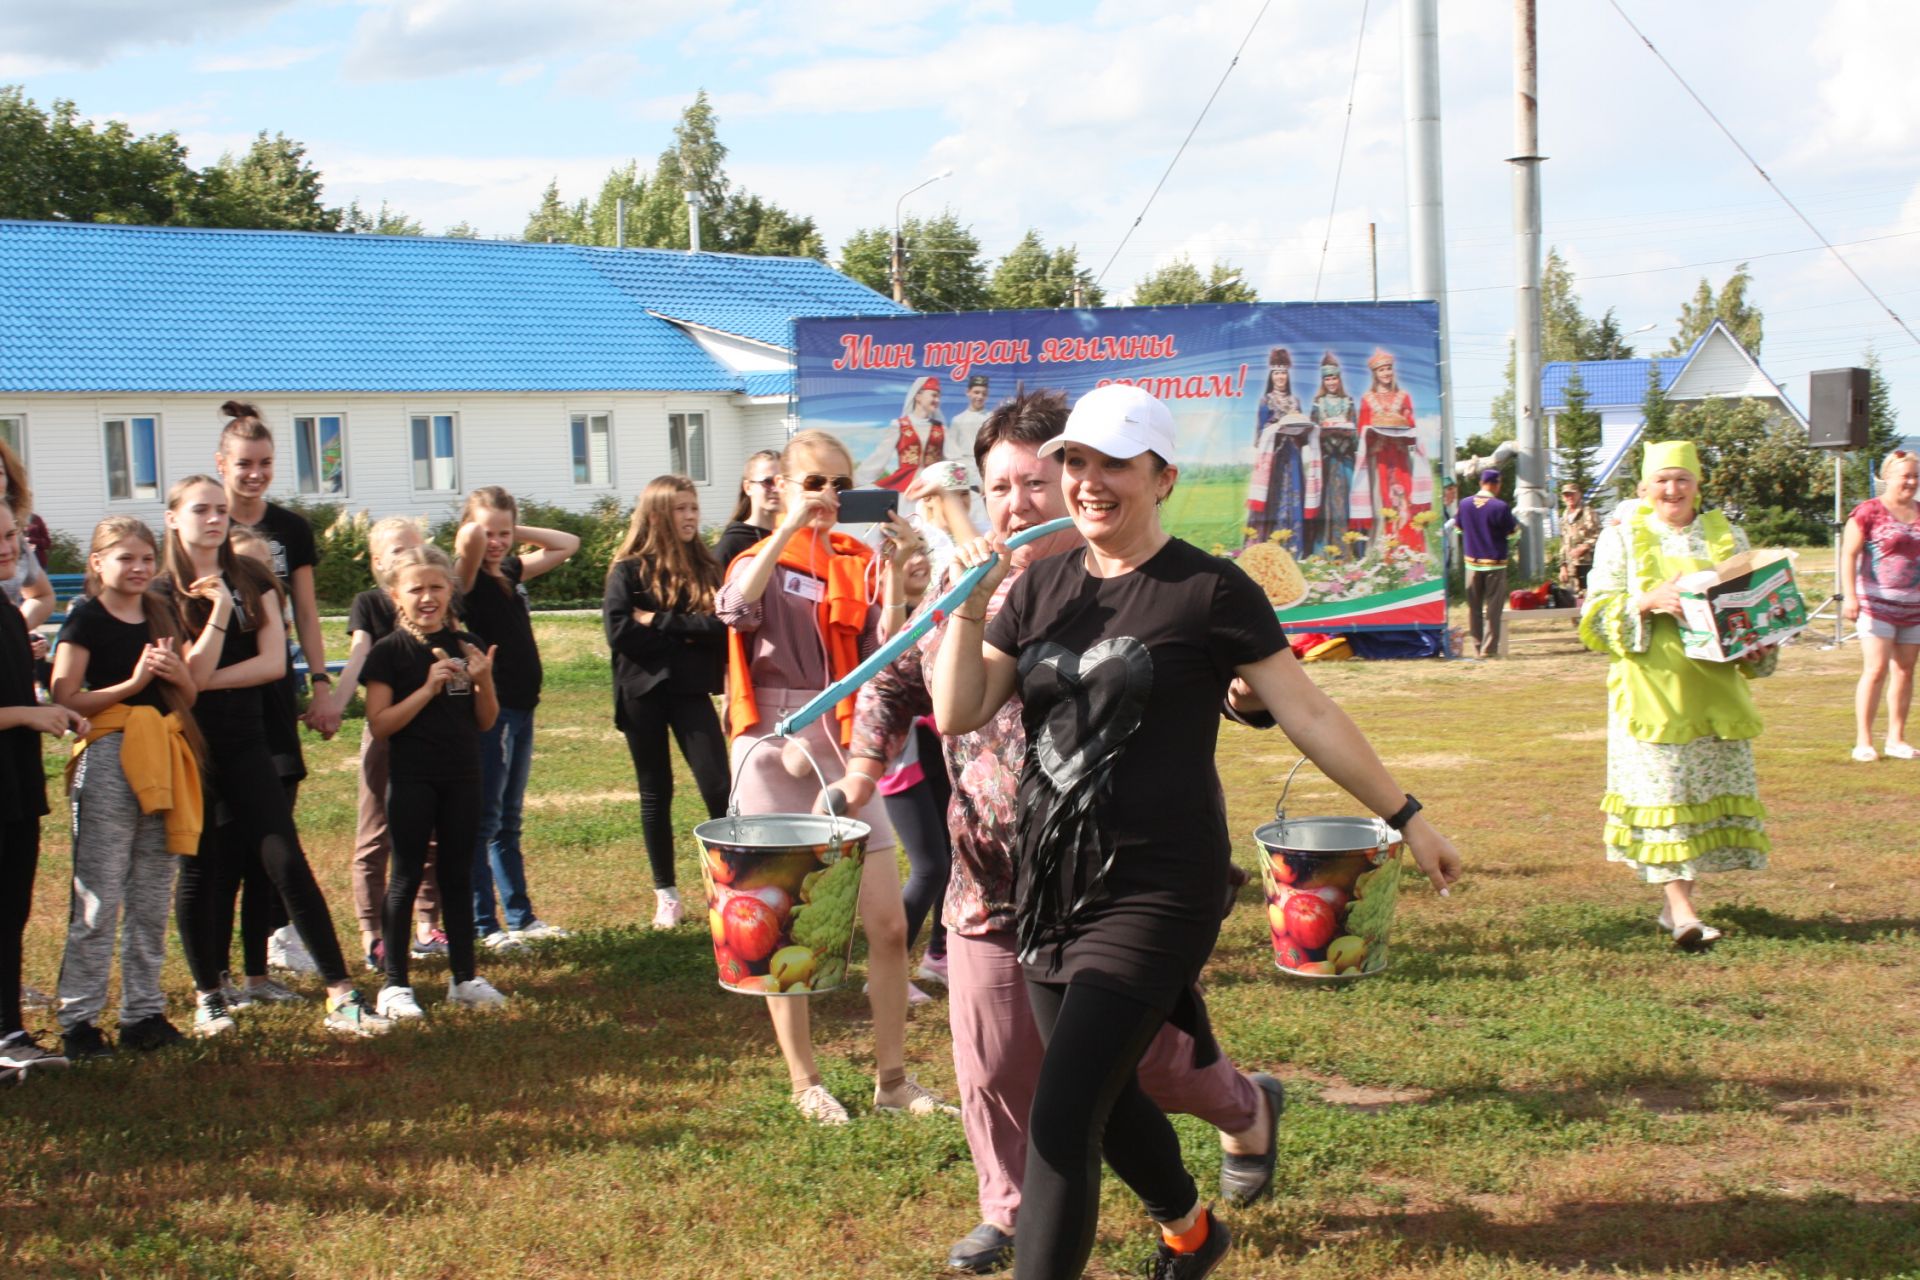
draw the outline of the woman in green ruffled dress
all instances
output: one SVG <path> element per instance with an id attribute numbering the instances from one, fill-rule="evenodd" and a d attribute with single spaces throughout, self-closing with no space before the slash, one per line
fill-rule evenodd
<path id="1" fill-rule="evenodd" d="M 1603 804 L 1608 859 L 1631 865 L 1646 883 L 1661 885 L 1666 899 L 1658 921 L 1683 951 L 1706 950 L 1721 934 L 1701 921 L 1693 901 L 1693 881 L 1702 873 L 1765 868 L 1769 846 L 1750 743 L 1763 727 L 1747 681 L 1774 672 L 1776 649 L 1734 662 L 1695 660 L 1683 652 L 1677 577 L 1714 565 L 1748 549 L 1748 539 L 1721 512 L 1699 510 L 1700 462 L 1691 441 L 1650 443 L 1644 451 L 1641 503 L 1600 533 L 1580 629 L 1585 644 L 1609 656 L 1608 780 Z"/>

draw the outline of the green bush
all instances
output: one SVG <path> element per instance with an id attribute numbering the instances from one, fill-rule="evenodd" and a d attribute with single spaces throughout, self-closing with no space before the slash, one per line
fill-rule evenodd
<path id="1" fill-rule="evenodd" d="M 1833 531 L 1830 521 L 1805 511 L 1768 506 L 1746 512 L 1740 522 L 1754 547 L 1781 546 L 1826 546 L 1832 543 Z"/>
<path id="2" fill-rule="evenodd" d="M 50 531 L 51 543 L 49 550 L 48 563 L 45 567 L 49 573 L 82 573 L 86 571 L 87 552 L 85 546 L 73 535 L 57 531 Z"/>

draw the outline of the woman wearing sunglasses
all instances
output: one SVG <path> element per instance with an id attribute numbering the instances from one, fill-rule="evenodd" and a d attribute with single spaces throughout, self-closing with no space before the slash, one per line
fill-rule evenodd
<path id="1" fill-rule="evenodd" d="M 848 697 L 789 741 L 752 750 L 756 740 L 856 665 L 905 618 L 903 561 L 920 547 L 916 535 L 898 516 L 884 524 L 887 540 L 879 557 L 864 542 L 834 531 L 841 493 L 853 486 L 851 455 L 833 435 L 811 429 L 793 436 L 781 458 L 784 517 L 772 534 L 735 557 L 715 601 L 716 613 L 728 626 L 728 720 L 737 802 L 742 813 L 808 813 L 820 795 L 807 752 L 831 783 L 844 776 L 855 699 Z M 858 904 L 869 947 L 869 997 L 873 1018 L 876 1066 L 875 1111 L 959 1114 L 906 1075 L 904 1040 L 908 992 L 906 930 L 893 832 L 882 807 L 874 804 L 857 815 L 871 828 Z M 767 1002 L 790 1076 L 795 1104 L 806 1118 L 822 1124 L 846 1124 L 849 1113 L 826 1089 L 813 1057 L 808 1000 L 782 997 Z"/>
<path id="2" fill-rule="evenodd" d="M 738 554 L 766 538 L 776 526 L 781 509 L 781 456 L 778 450 L 759 450 L 748 457 L 743 470 L 740 492 L 727 524 L 713 544 L 713 556 L 723 573 Z"/>

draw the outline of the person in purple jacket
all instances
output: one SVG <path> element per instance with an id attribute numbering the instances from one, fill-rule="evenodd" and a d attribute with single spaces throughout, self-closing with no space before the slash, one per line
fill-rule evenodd
<path id="1" fill-rule="evenodd" d="M 1502 479 L 1500 470 L 1491 467 L 1480 472 L 1480 491 L 1460 502 L 1455 520 L 1462 536 L 1470 633 L 1478 659 L 1500 654 L 1502 612 L 1507 598 L 1509 539 L 1519 527 L 1508 504 L 1498 496 Z"/>

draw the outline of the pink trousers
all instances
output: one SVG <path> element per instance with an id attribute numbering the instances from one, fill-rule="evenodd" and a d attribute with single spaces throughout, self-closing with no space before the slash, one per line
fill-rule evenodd
<path id="1" fill-rule="evenodd" d="M 1031 1013 L 1013 932 L 975 936 L 948 933 L 949 1009 L 963 1126 L 976 1168 L 982 1221 L 1015 1226 L 1025 1168 L 1028 1120 L 1044 1048 Z M 1259 1114 L 1259 1089 L 1222 1054 L 1206 1069 L 1193 1067 L 1193 1038 L 1168 1024 L 1153 1040 L 1137 1069 L 1141 1088 L 1166 1112 L 1192 1114 L 1226 1133 L 1250 1128 Z"/>

